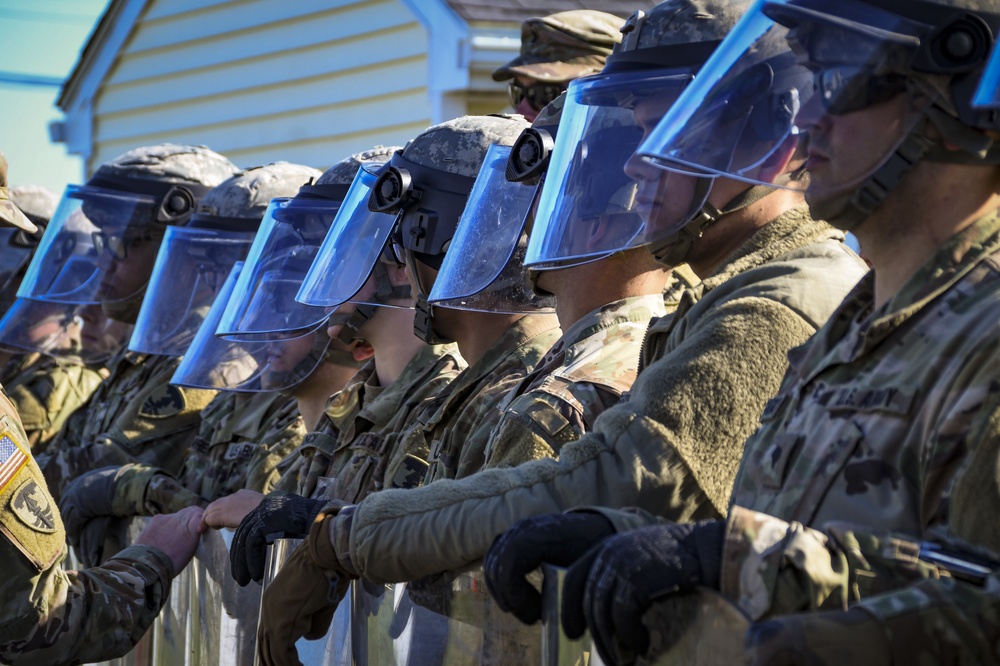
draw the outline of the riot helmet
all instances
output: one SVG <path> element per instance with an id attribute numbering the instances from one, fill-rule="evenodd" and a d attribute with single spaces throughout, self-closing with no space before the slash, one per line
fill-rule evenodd
<path id="1" fill-rule="evenodd" d="M 921 160 L 973 164 L 1000 164 L 1000 151 L 984 130 L 1000 129 L 1000 115 L 973 105 L 973 94 L 980 83 L 1000 24 L 997 3 L 974 0 L 931 0 L 911 3 L 888 0 L 757 0 L 688 90 L 639 149 L 648 158 L 668 168 L 678 165 L 756 183 L 761 182 L 754 160 L 761 151 L 809 150 L 808 177 L 777 183 L 785 188 L 804 190 L 813 215 L 849 231 L 869 217 Z M 828 154 L 838 148 L 829 144 L 820 121 L 892 102 L 900 108 L 845 173 L 831 168 Z M 785 134 L 772 130 L 770 139 L 750 122 L 736 130 L 731 111 L 754 94 L 753 87 L 767 92 L 755 102 L 765 111 L 759 125 L 776 129 L 793 123 L 796 130 Z M 739 154 L 731 145 L 748 143 L 751 130 L 759 140 L 758 151 Z"/>
<path id="2" fill-rule="evenodd" d="M 245 258 L 271 199 L 296 195 L 299 189 L 320 175 L 321 171 L 306 166 L 280 162 L 241 171 L 207 192 L 186 226 L 170 226 L 165 233 L 129 345 L 130 351 L 179 357 L 184 353 L 235 262 Z"/>
<path id="3" fill-rule="evenodd" d="M 186 225 L 202 196 L 238 170 L 226 158 L 202 146 L 163 144 L 132 150 L 102 165 L 84 186 L 68 186 L 32 260 L 18 295 L 45 301 L 80 304 L 100 303 L 111 316 L 126 321 L 134 321 L 160 245 L 167 227 Z"/>
<path id="4" fill-rule="evenodd" d="M 420 274 L 428 274 L 415 263 L 421 264 L 431 271 L 439 270 L 454 236 L 468 198 L 490 146 L 494 144 L 511 146 L 527 123 L 521 116 L 466 116 L 430 127 L 394 154 L 372 186 L 368 204 L 371 211 L 394 214 L 397 220 L 392 237 L 398 253 L 405 252 L 407 264 L 416 281 L 417 314 L 414 325 L 417 336 L 430 343 L 447 341 L 433 330 L 433 308 L 427 300 L 432 284 Z"/>

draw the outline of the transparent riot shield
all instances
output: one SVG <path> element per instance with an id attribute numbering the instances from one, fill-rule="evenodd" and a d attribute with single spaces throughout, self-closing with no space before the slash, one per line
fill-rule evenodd
<path id="1" fill-rule="evenodd" d="M 638 659 L 637 664 L 648 666 L 710 666 L 742 663 L 744 659 L 744 635 L 750 624 L 748 617 L 737 607 L 716 592 L 705 588 L 699 588 L 692 593 L 673 597 L 654 605 L 641 620 L 650 631 L 650 648 L 648 654 Z M 578 640 L 567 639 L 559 618 L 562 586 L 566 569 L 543 564 L 544 579 L 542 583 L 544 638 L 544 666 L 604 666 L 594 646 L 588 633 Z"/>

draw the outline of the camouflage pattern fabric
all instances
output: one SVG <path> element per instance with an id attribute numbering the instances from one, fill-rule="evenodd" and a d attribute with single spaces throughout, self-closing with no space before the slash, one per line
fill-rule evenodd
<path id="1" fill-rule="evenodd" d="M 20 373 L 4 385 L 19 414 L 33 454 L 37 457 L 43 453 L 71 415 L 87 401 L 107 375 L 106 369 L 89 366 L 76 356 L 52 357 L 40 354 L 31 354 L 34 360 Z"/>
<path id="2" fill-rule="evenodd" d="M 397 450 L 397 444 L 412 415 L 453 381 L 466 366 L 455 345 L 425 345 L 413 357 L 396 380 L 389 387 L 381 387 L 374 372 L 364 383 L 359 393 L 360 408 L 351 421 L 339 431 L 338 446 L 313 496 L 357 502 L 370 493 L 388 488 L 410 488 L 422 484 L 427 464 L 422 458 L 414 460 Z"/>
<path id="3" fill-rule="evenodd" d="M 803 207 L 786 212 L 756 232 L 696 288 L 685 290 L 678 311 L 652 323 L 643 346 L 643 364 L 628 397 L 599 416 L 592 431 L 561 449 L 559 460 L 535 460 L 513 468 L 485 470 L 472 478 L 434 483 L 412 491 L 376 493 L 333 519 L 335 553 L 345 568 L 377 582 L 396 582 L 461 568 L 485 554 L 496 536 L 522 517 L 596 504 L 608 507 L 638 506 L 674 521 L 724 516 L 743 444 L 756 428 L 766 401 L 777 391 L 787 366 L 787 352 L 817 331 L 867 269 L 843 244 L 843 235 L 823 223 L 810 220 Z M 643 524 L 640 514 L 617 515 L 616 527 Z"/>
<path id="4" fill-rule="evenodd" d="M 874 526 L 920 539 L 931 529 L 950 527 L 956 534 L 995 552 L 1000 550 L 1000 529 L 994 523 L 1000 503 L 1000 484 L 995 473 L 1000 444 L 1000 357 L 997 353 L 997 323 L 1000 319 L 1000 278 L 996 269 L 1000 248 L 1000 217 L 992 212 L 946 242 L 888 303 L 873 312 L 873 280 L 863 280 L 813 341 L 790 354 L 791 367 L 779 392 L 763 412 L 761 428 L 749 441 L 735 488 L 723 561 L 722 591 L 756 618 L 804 610 L 845 608 L 849 602 L 899 585 L 892 572 L 867 571 L 825 526 L 832 522 Z"/>
<path id="5" fill-rule="evenodd" d="M 0 555 L 4 564 L 0 580 L 0 662 L 38 665 L 90 662 L 117 657 L 127 653 L 149 627 L 166 601 L 173 573 L 171 560 L 158 549 L 146 546 L 133 546 L 119 553 L 102 566 L 81 571 L 64 571 L 60 565 L 65 551 L 66 536 L 56 503 L 48 492 L 45 481 L 28 448 L 27 439 L 11 402 L 4 393 L 0 399 Z"/>
<path id="6" fill-rule="evenodd" d="M 407 458 L 412 474 L 419 474 L 418 466 L 422 460 L 425 468 L 424 483 L 430 483 L 439 479 L 464 477 L 479 471 L 485 463 L 485 451 L 490 434 L 500 418 L 498 405 L 506 394 L 534 368 L 561 335 L 556 318 L 552 315 L 531 314 L 523 317 L 509 327 L 475 364 L 468 367 L 435 397 L 424 405 L 401 437 L 395 459 Z"/>
<path id="7" fill-rule="evenodd" d="M 547 353 L 538 366 L 507 394 L 499 406 L 502 415 L 487 444 L 485 468 L 515 466 L 529 460 L 557 456 L 563 445 L 576 440 L 591 429 L 597 417 L 620 400 L 621 395 L 630 389 L 637 375 L 641 344 L 651 319 L 665 314 L 664 299 L 661 293 L 622 299 L 603 306 L 587 314 L 569 328 Z"/>
<path id="8" fill-rule="evenodd" d="M 119 516 L 173 513 L 192 505 L 204 505 L 244 488 L 264 493 L 271 492 L 278 477 L 277 464 L 301 444 L 306 432 L 294 398 L 277 392 L 252 393 L 220 392 L 202 412 L 199 433 L 187 451 L 180 476 L 176 478 L 150 465 L 130 464 L 121 470 L 115 480 L 114 509 Z"/>
<path id="9" fill-rule="evenodd" d="M 201 411 L 214 397 L 217 392 L 171 386 L 169 381 L 180 361 L 179 357 L 141 355 L 122 350 L 109 361 L 110 375 L 99 387 L 84 410 L 78 410 L 50 445 L 49 457 L 43 469 L 51 491 L 57 500 L 65 486 L 83 472 L 105 466 L 140 462 L 176 475 L 180 470 L 184 455 L 199 428 Z"/>

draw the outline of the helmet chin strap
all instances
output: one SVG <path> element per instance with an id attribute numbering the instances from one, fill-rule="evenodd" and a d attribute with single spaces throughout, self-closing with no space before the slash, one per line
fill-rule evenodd
<path id="1" fill-rule="evenodd" d="M 434 331 L 433 324 L 435 306 L 428 301 L 427 296 L 428 291 L 425 287 L 414 262 L 419 261 L 411 250 L 407 250 L 407 263 L 413 267 L 412 273 L 417 284 L 416 307 L 413 329 L 416 336 L 428 344 L 446 344 L 454 342 L 439 335 Z"/>
<path id="2" fill-rule="evenodd" d="M 362 303 L 357 305 L 352 313 L 342 315 L 332 314 L 329 320 L 329 325 L 342 325 L 336 338 L 347 345 L 362 337 L 358 334 L 362 326 L 376 315 L 380 306 Z M 411 290 L 409 285 L 393 285 L 389 277 L 385 264 L 377 260 L 370 277 L 375 281 L 375 294 L 373 300 L 379 303 L 388 303 L 390 299 L 407 299 L 411 297 Z"/>
<path id="3" fill-rule="evenodd" d="M 694 216 L 676 233 L 665 239 L 651 243 L 646 246 L 649 251 L 658 262 L 672 268 L 684 262 L 688 255 L 695 241 L 701 238 L 707 229 L 725 216 L 743 209 L 761 200 L 776 190 L 774 186 L 754 185 L 740 192 L 721 209 L 717 208 L 708 202 L 707 198 L 714 180 L 698 177 L 693 199 L 705 201 Z"/>

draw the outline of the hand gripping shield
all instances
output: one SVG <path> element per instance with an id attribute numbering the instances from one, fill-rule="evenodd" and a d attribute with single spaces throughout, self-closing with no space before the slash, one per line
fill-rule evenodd
<path id="1" fill-rule="evenodd" d="M 534 187 L 518 182 L 507 181 L 506 173 L 512 147 L 494 144 L 489 148 L 428 299 L 434 305 L 458 309 L 505 313 L 529 312 L 555 308 L 554 298 L 535 295 L 524 265 L 524 257 L 527 246 L 525 222 L 535 191 Z"/>
<path id="2" fill-rule="evenodd" d="M 282 337 L 277 333 L 272 340 L 232 340 L 214 335 L 245 265 L 236 261 L 173 376 L 170 383 L 187 387 L 244 392 L 289 390 L 310 376 L 325 356 L 330 340 L 324 329 L 320 327 L 295 337 Z"/>

